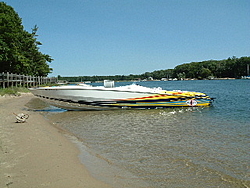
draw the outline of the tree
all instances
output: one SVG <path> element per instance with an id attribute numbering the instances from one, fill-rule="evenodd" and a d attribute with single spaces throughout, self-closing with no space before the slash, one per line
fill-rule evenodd
<path id="1" fill-rule="evenodd" d="M 240 78 L 242 76 L 248 76 L 249 73 L 247 71 L 247 66 L 249 66 L 250 64 L 250 57 L 242 57 L 238 59 L 236 59 L 236 60 L 234 68 L 233 68 L 235 72 L 235 76 L 236 78 Z"/>
<path id="2" fill-rule="evenodd" d="M 200 79 L 204 79 L 205 77 L 205 79 L 209 77 L 209 76 L 213 76 L 212 75 L 211 71 L 207 68 L 205 68 L 203 67 L 200 72 Z"/>
<path id="3" fill-rule="evenodd" d="M 32 33 L 25 31 L 21 19 L 14 9 L 3 2 L 0 2 L 0 64 L 1 64 L 0 68 L 0 72 L 7 72 L 23 74 L 37 76 L 46 76 L 53 70 L 49 67 L 48 62 L 52 62 L 53 59 L 48 55 L 40 52 L 38 46 L 43 44 L 37 40 L 36 35 L 38 28 L 36 25 L 32 30 Z"/>

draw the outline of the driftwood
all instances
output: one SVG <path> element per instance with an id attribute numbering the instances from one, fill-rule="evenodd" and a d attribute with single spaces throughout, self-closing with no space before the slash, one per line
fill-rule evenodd
<path id="1" fill-rule="evenodd" d="M 18 114 L 13 113 L 15 116 L 16 114 L 16 123 L 22 123 L 26 122 L 26 121 L 29 117 L 29 115 L 27 114 L 22 113 Z"/>

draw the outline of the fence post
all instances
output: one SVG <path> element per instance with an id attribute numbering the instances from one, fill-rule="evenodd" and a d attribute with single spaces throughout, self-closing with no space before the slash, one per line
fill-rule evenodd
<path id="1" fill-rule="evenodd" d="M 1 75 L 2 79 L 2 87 L 5 88 L 5 74 L 6 73 L 2 72 L 2 77 Z"/>
<path id="2" fill-rule="evenodd" d="M 28 76 L 25 76 L 25 87 L 29 86 L 28 85 Z"/>
<path id="3" fill-rule="evenodd" d="M 9 87 L 9 72 L 7 72 L 7 87 Z"/>
<path id="4" fill-rule="evenodd" d="M 22 75 L 22 82 L 24 87 L 25 87 L 25 83 L 26 77 L 25 75 Z"/>
<path id="5" fill-rule="evenodd" d="M 14 84 L 13 83 L 13 78 L 14 78 L 12 73 L 10 73 L 10 84 L 13 89 Z"/>
<path id="6" fill-rule="evenodd" d="M 19 74 L 19 85 L 22 86 L 22 75 Z"/>

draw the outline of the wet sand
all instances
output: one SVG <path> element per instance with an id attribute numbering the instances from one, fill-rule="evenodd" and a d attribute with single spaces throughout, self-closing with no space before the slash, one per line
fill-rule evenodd
<path id="1" fill-rule="evenodd" d="M 20 97 L 0 97 L 0 187 L 5 188 L 73 188 L 71 187 L 80 188 L 105 188 L 112 187 L 92 177 L 84 166 L 80 161 L 78 156 L 79 152 L 78 148 L 59 130 L 52 126 L 39 112 L 29 111 L 25 111 L 25 104 L 34 97 L 32 94 L 24 94 Z M 16 123 L 16 119 L 14 113 L 29 113 L 29 119 L 24 123 Z"/>

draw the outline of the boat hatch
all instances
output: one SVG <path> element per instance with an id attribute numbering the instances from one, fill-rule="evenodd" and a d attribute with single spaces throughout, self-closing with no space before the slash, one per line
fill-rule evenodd
<path id="1" fill-rule="evenodd" d="M 114 85 L 114 81 L 108 80 L 104 80 L 104 87 L 107 88 L 113 88 L 115 84 Z"/>

